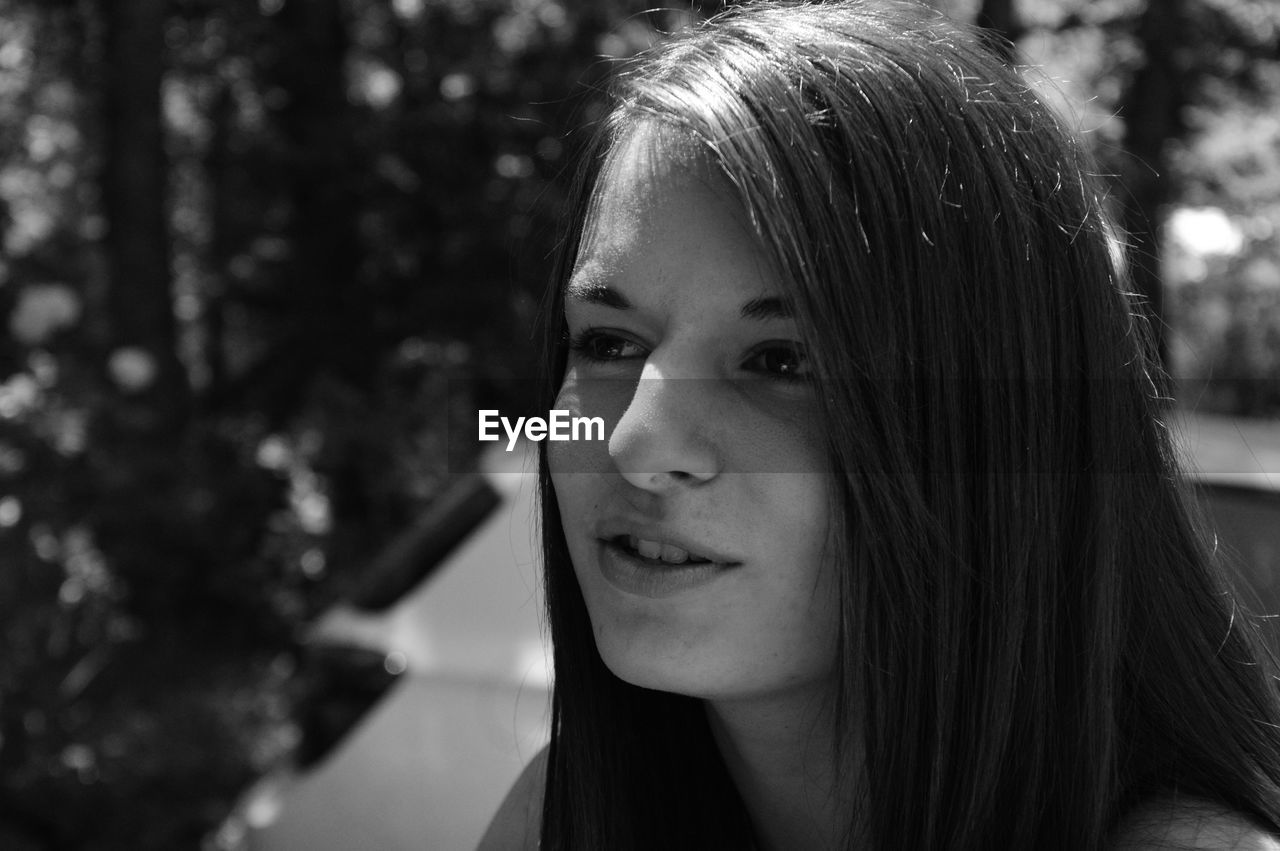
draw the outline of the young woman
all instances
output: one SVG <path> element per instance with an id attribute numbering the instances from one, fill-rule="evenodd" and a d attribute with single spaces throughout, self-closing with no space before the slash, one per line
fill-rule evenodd
<path id="1" fill-rule="evenodd" d="M 606 419 L 608 441 L 543 443 L 542 494 L 546 584 L 556 668 L 551 743 L 518 781 L 481 847 L 563 849 L 970 849 L 1275 848 L 1280 821 L 1280 716 L 1272 670 L 1249 620 L 1235 607 L 1191 518 L 1160 417 L 1167 406 L 1088 154 L 1019 78 L 970 34 L 919 8 L 877 2 L 752 3 L 653 48 L 617 79 L 613 109 L 588 153 L 548 312 L 554 408 Z"/>

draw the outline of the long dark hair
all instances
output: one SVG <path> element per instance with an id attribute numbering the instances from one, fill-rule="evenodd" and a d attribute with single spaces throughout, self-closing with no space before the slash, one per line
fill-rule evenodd
<path id="1" fill-rule="evenodd" d="M 1162 421 L 1168 402 L 1143 319 L 1128 290 L 1120 244 L 1104 213 L 1101 186 L 1084 145 L 978 37 L 919 7 L 876 2 L 763 3 L 735 8 L 642 54 L 613 84 L 613 108 L 585 155 L 548 308 L 548 375 L 563 375 L 563 293 L 601 163 L 639 120 L 667 122 L 696 139 L 733 189 L 781 280 L 789 283 L 821 389 L 843 559 L 838 738 L 846 772 L 862 791 L 860 816 L 877 848 L 1100 848 L 1116 822 L 1143 802 L 1167 794 L 1206 799 L 1280 830 L 1280 705 L 1255 625 L 1238 610 L 1196 528 Z M 544 455 L 541 479 L 544 555 L 555 670 L 552 735 L 542 830 L 543 849 L 750 847 L 750 824 L 713 744 L 699 700 L 632 687 L 611 674 L 600 659 L 571 564 Z"/>

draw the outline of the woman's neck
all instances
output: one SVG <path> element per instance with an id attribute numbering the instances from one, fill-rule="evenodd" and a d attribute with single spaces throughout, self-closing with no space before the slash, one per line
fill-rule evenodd
<path id="1" fill-rule="evenodd" d="M 833 723 L 821 700 L 811 695 L 789 695 L 775 699 L 707 701 L 707 714 L 714 739 L 749 813 L 761 851 L 822 850 L 841 848 L 854 811 L 853 796 L 846 777 L 845 788 L 839 788 Z"/>

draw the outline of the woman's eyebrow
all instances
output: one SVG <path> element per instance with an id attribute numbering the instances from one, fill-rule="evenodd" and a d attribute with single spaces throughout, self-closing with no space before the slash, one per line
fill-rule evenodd
<path id="1" fill-rule="evenodd" d="M 632 303 L 620 292 L 601 282 L 580 279 L 571 281 L 567 286 L 565 292 L 566 299 L 581 303 L 600 305 L 622 310 L 632 309 Z M 763 321 L 794 318 L 795 313 L 790 301 L 774 296 L 768 296 L 750 300 L 743 305 L 740 311 L 741 318 L 757 321 Z"/>
<path id="2" fill-rule="evenodd" d="M 577 280 L 573 280 L 567 286 L 565 292 L 566 299 L 588 304 L 595 304 L 628 311 L 632 306 L 629 300 L 619 292 L 600 282 Z"/>
<path id="3" fill-rule="evenodd" d="M 773 296 L 753 299 L 744 304 L 740 311 L 742 318 L 762 321 L 778 319 L 793 319 L 795 314 L 792 304 L 787 300 Z"/>

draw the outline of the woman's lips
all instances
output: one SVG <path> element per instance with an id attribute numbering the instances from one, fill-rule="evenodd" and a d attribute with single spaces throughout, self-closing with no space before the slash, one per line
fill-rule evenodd
<path id="1" fill-rule="evenodd" d="M 675 565 L 708 563 L 726 567 L 734 566 L 740 563 L 739 559 L 717 549 L 713 545 L 684 536 L 676 530 L 619 517 L 601 522 L 594 529 L 596 538 L 606 544 L 614 545 L 634 556 L 661 564 Z"/>
<path id="2" fill-rule="evenodd" d="M 711 560 L 670 543 L 645 539 L 635 535 L 617 536 L 612 542 L 620 546 L 625 546 L 638 555 L 651 560 L 659 560 L 667 564 L 706 563 L 711 563 Z"/>
<path id="3" fill-rule="evenodd" d="M 707 584 L 730 571 L 735 566 L 704 560 L 695 561 L 688 558 L 679 562 L 668 561 L 661 558 L 662 546 L 669 546 L 678 555 L 687 556 L 687 551 L 673 545 L 659 545 L 659 557 L 646 556 L 638 547 L 632 548 L 629 535 L 598 541 L 598 563 L 601 574 L 610 585 L 631 595 L 655 599 L 666 598 Z M 648 539 L 637 538 L 637 544 L 654 542 Z"/>

